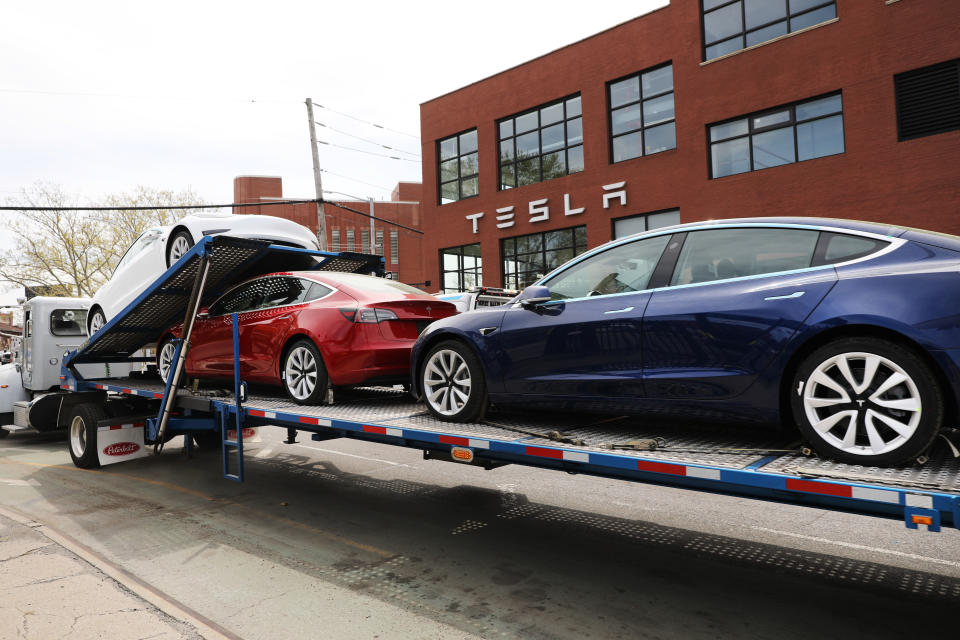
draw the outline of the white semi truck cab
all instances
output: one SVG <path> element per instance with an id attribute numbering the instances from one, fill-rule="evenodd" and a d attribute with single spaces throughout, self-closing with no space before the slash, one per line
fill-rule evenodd
<path id="1" fill-rule="evenodd" d="M 75 350 L 86 340 L 86 315 L 91 302 L 90 298 L 34 297 L 23 304 L 23 329 L 10 364 L 0 365 L 0 425 L 13 425 L 5 430 L 0 427 L 0 437 L 6 436 L 7 431 L 32 428 L 41 431 L 55 430 L 60 426 L 53 408 L 59 409 L 62 399 L 60 389 L 61 362 L 65 353 Z M 85 374 L 94 377 L 113 377 L 130 375 L 130 363 L 80 365 Z"/>

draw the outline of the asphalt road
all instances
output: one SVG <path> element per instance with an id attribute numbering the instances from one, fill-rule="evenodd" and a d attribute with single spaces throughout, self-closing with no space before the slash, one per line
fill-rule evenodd
<path id="1" fill-rule="evenodd" d="M 952 633 L 960 626 L 960 531 L 949 528 L 938 534 L 907 530 L 900 521 L 514 466 L 488 470 L 423 459 L 418 451 L 348 440 L 313 442 L 303 433 L 296 445 L 283 445 L 284 429 L 261 429 L 263 442 L 247 447 L 245 484 L 222 479 L 219 450 L 184 459 L 175 439 L 162 455 L 90 472 L 73 468 L 63 440 L 17 436 L 0 441 L 0 503 L 58 529 L 189 610 L 244 638 L 843 638 L 880 638 Z"/>

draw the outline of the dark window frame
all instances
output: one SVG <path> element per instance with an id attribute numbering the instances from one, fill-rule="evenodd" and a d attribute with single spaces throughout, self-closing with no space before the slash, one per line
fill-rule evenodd
<path id="1" fill-rule="evenodd" d="M 706 125 L 707 147 L 707 155 L 710 179 L 718 179 L 773 168 L 846 153 L 846 126 L 843 127 L 843 152 L 799 160 L 799 147 L 796 131 L 798 125 L 834 117 L 840 115 L 843 119 L 844 111 L 842 89 L 801 100 L 712 123 Z M 754 168 L 753 136 L 759 134 L 787 128 L 793 128 L 794 161 L 773 167 Z M 714 176 L 713 157 L 713 146 L 742 138 L 747 138 L 750 168 L 746 171 L 718 176 Z M 840 110 L 800 120 L 796 118 L 796 107 L 834 96 L 840 96 L 841 100 Z M 747 120 L 747 133 L 735 135 L 715 140 L 711 139 L 711 128 L 736 122 L 741 120 Z M 788 121 L 755 128 L 753 123 L 753 119 L 780 112 L 788 108 L 790 113 Z"/>
<path id="2" fill-rule="evenodd" d="M 810 25 L 795 30 L 791 28 L 792 21 L 804 15 L 833 5 L 836 15 L 835 20 L 839 15 L 836 6 L 836 0 L 826 0 L 813 6 L 794 13 L 790 11 L 789 0 L 784 0 L 786 11 L 785 16 L 747 29 L 747 13 L 745 0 L 728 0 L 706 10 L 702 0 L 700 4 L 701 40 L 701 56 L 703 61 L 714 60 L 775 39 L 817 25 Z M 740 3 L 741 30 L 737 33 L 721 39 L 707 43 L 706 37 L 706 20 L 707 14 L 723 9 L 737 3 Z M 783 21 L 787 21 L 787 33 L 750 45 L 746 43 L 747 35 L 775 25 Z M 710 58 L 707 57 L 707 48 L 733 40 L 739 37 L 743 46 L 733 51 Z M 823 24 L 827 21 L 815 24 Z"/>
<path id="3" fill-rule="evenodd" d="M 478 266 L 468 268 L 464 266 L 465 248 L 476 246 L 478 250 L 482 249 L 480 242 L 467 244 L 439 249 L 440 287 L 441 292 L 448 293 L 446 285 L 446 274 L 451 273 L 456 273 L 458 282 L 457 285 L 460 292 L 467 291 L 469 287 L 465 287 L 464 273 L 470 272 L 474 275 L 478 286 L 482 286 L 482 273 L 483 269 L 482 260 L 482 254 L 477 257 L 479 262 Z M 445 255 L 456 255 L 458 259 L 458 268 L 454 270 L 445 269 L 444 258 Z"/>
<path id="4" fill-rule="evenodd" d="M 673 69 L 673 62 L 670 60 L 618 78 L 606 82 L 607 113 L 607 121 L 609 136 L 609 144 L 608 159 L 610 164 L 616 164 L 676 149 L 676 101 L 675 94 L 676 90 Z M 643 109 L 643 103 L 668 95 L 674 95 L 674 118 L 647 126 L 644 120 Z M 663 126 L 674 123 L 674 147 L 653 152 L 649 154 L 645 152 L 646 130 Z M 659 70 L 668 66 L 671 66 L 671 90 L 647 95 L 643 95 L 642 76 L 647 73 Z M 613 116 L 614 112 L 634 105 L 640 105 L 641 124 L 640 128 L 613 134 Z M 617 161 L 614 157 L 614 139 L 630 135 L 641 131 L 641 147 L 642 153 L 638 156 Z M 612 85 L 637 77 L 640 85 L 640 95 L 637 100 L 612 107 Z"/>
<path id="5" fill-rule="evenodd" d="M 564 155 L 564 176 L 555 176 L 547 180 L 571 175 L 570 168 L 570 149 L 580 148 L 582 153 L 585 148 L 583 128 L 582 92 L 577 92 L 495 120 L 497 167 L 497 190 L 502 191 L 545 182 L 543 171 L 543 157 L 562 151 Z M 519 158 L 517 154 L 516 140 L 519 136 L 526 135 L 533 132 L 538 132 L 538 152 L 536 156 L 531 156 L 523 160 L 528 160 L 537 157 L 539 179 L 528 184 L 519 185 L 518 172 Z M 542 131 L 546 127 L 542 126 L 540 111 L 556 105 L 562 105 L 563 112 L 559 121 L 547 125 L 548 128 L 562 123 L 564 129 L 563 146 L 559 149 L 547 152 L 543 151 Z M 512 141 L 512 160 L 506 163 L 513 166 L 513 185 L 504 186 L 503 173 L 505 163 L 501 151 L 501 145 L 508 140 Z M 537 114 L 537 127 L 518 134 L 516 130 L 516 120 L 530 114 Z M 581 141 L 570 145 L 568 132 L 569 122 L 580 119 L 581 127 Z M 580 109 L 578 114 L 569 116 L 567 103 L 573 99 L 580 99 Z M 501 136 L 501 124 L 511 121 L 511 134 L 505 137 Z M 582 169 L 572 173 L 581 173 Z"/>
<path id="6" fill-rule="evenodd" d="M 588 249 L 586 225 L 577 225 L 558 229 L 548 230 L 500 239 L 500 260 L 503 267 L 502 276 L 502 287 L 508 289 L 522 289 L 519 278 L 520 270 L 508 274 L 505 264 L 509 258 L 519 264 L 519 257 L 533 256 L 539 254 L 539 264 L 544 268 L 543 277 L 553 270 L 546 270 L 547 258 L 547 251 L 557 251 L 565 249 L 573 249 L 573 255 L 571 259 L 587 251 Z M 516 244 L 518 240 L 540 235 L 542 239 L 539 251 L 519 253 L 516 250 Z M 573 244 L 547 248 L 546 234 L 569 232 Z M 583 240 L 582 246 L 577 243 L 577 230 L 582 230 Z M 514 250 L 508 254 L 506 250 L 507 243 L 513 241 Z"/>
<path id="7" fill-rule="evenodd" d="M 440 206 L 479 196 L 479 153 L 479 135 L 477 127 L 472 127 L 446 137 L 436 140 L 437 201 Z M 477 149 L 464 154 L 460 152 L 460 136 L 472 132 L 477 133 Z M 469 155 L 477 153 L 477 173 L 473 174 L 463 175 L 461 171 L 461 157 Z M 443 181 L 441 164 L 453 159 L 457 160 L 457 171 L 458 177 L 454 180 Z M 442 159 L 441 154 L 442 143 L 452 139 L 457 143 L 457 154 L 451 158 Z M 458 198 L 449 202 L 443 202 L 443 185 L 453 183 L 457 183 Z M 477 194 L 463 196 L 463 181 L 477 178 Z"/>

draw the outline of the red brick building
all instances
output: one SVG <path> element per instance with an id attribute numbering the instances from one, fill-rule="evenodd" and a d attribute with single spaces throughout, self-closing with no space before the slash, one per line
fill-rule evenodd
<path id="1" fill-rule="evenodd" d="M 623 234 L 672 223 L 745 216 L 802 215 L 866 219 L 960 234 L 960 6 L 956 0 L 797 0 L 757 3 L 746 0 L 674 1 L 671 5 L 421 104 L 425 277 L 453 290 L 481 282 L 489 286 L 522 286 L 576 254 Z"/>
<path id="2" fill-rule="evenodd" d="M 423 272 L 422 243 L 420 203 L 422 187 L 419 183 L 401 182 L 393 190 L 390 201 L 375 201 L 373 215 L 381 220 L 375 220 L 372 235 L 370 218 L 356 213 L 370 214 L 370 201 L 340 200 L 325 205 L 325 212 L 328 248 L 332 251 L 357 251 L 384 255 L 386 271 L 393 272 L 395 279 L 430 290 Z M 279 177 L 241 176 L 234 179 L 234 203 L 255 203 L 283 200 L 282 181 Z M 236 210 L 241 213 L 273 215 L 291 220 L 306 226 L 316 233 L 318 227 L 317 208 L 314 203 L 303 204 L 248 207 Z M 372 238 L 375 246 L 369 246 Z"/>

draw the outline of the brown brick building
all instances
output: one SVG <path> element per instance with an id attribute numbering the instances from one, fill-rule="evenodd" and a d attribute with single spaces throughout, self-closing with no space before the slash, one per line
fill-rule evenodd
<path id="1" fill-rule="evenodd" d="M 336 201 L 325 206 L 328 248 L 333 251 L 346 251 L 371 252 L 370 239 L 374 241 L 373 252 L 384 255 L 386 270 L 394 273 L 396 278 L 403 282 L 416 285 L 429 290 L 436 290 L 422 283 L 431 278 L 424 276 L 422 253 L 421 215 L 420 211 L 421 189 L 420 183 L 400 182 L 393 190 L 390 201 L 375 201 L 373 215 L 382 220 L 374 220 L 372 236 L 370 219 L 355 212 L 370 214 L 370 203 L 366 201 Z M 234 203 L 256 203 L 283 200 L 281 177 L 241 176 L 234 179 Z M 240 208 L 239 213 L 273 215 L 291 220 L 317 231 L 317 208 L 314 203 Z"/>
<path id="2" fill-rule="evenodd" d="M 576 254 L 621 235 L 668 224 L 738 216 L 803 215 L 867 219 L 960 234 L 960 3 L 955 0 L 789 0 L 752 3 L 747 0 L 676 0 L 668 6 L 420 105 L 423 173 L 424 278 L 454 290 L 480 282 L 489 286 L 522 286 Z"/>

